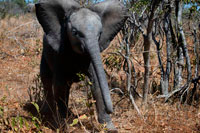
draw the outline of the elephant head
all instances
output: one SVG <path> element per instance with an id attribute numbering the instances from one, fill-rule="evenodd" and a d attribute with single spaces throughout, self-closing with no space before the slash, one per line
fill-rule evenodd
<path id="1" fill-rule="evenodd" d="M 116 0 L 107 0 L 107 1 L 92 5 L 88 8 L 83 8 L 76 2 L 72 0 L 46 0 L 36 4 L 36 14 L 40 24 L 41 24 L 45 33 L 48 43 L 54 50 L 54 51 L 59 52 L 61 48 L 61 45 L 71 45 L 72 50 L 78 54 L 83 54 L 85 53 L 89 55 L 96 74 L 97 76 L 100 87 L 107 112 L 110 113 L 113 111 L 108 85 L 102 63 L 101 59 L 100 52 L 107 48 L 109 44 L 117 33 L 118 33 L 122 26 L 126 18 L 126 9 L 123 4 Z M 69 42 L 63 41 L 67 39 Z"/>

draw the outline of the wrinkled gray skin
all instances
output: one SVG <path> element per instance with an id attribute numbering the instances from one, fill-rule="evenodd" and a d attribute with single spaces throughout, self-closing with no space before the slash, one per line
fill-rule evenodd
<path id="1" fill-rule="evenodd" d="M 92 91 L 93 97 L 96 101 L 96 105 L 98 116 L 98 121 L 101 123 L 106 123 L 109 130 L 116 130 L 112 122 L 109 114 L 113 112 L 113 109 L 109 89 L 101 59 L 100 52 L 107 48 L 110 42 L 119 31 L 121 28 L 126 18 L 126 8 L 117 0 L 109 0 L 96 4 L 95 4 L 88 8 L 81 8 L 79 4 L 72 0 L 61 0 L 57 1 L 53 0 L 40 1 L 36 6 L 36 14 L 39 21 L 42 26 L 45 33 L 43 43 L 43 50 L 40 69 L 41 79 L 43 83 L 47 101 L 51 108 L 55 109 L 55 105 L 58 105 L 59 112 L 62 117 L 66 117 L 70 87 L 73 82 L 77 82 L 80 80 L 76 73 L 84 73 L 89 77 L 93 84 Z"/>

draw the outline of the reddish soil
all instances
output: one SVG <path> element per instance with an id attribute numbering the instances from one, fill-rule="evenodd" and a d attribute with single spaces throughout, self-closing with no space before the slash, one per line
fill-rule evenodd
<path id="1" fill-rule="evenodd" d="M 28 111 L 23 107 L 30 103 L 30 96 L 27 90 L 37 88 L 36 84 L 39 82 L 32 82 L 36 80 L 39 72 L 39 68 L 42 45 L 42 30 L 35 18 L 30 15 L 25 15 L 25 16 L 6 18 L 0 21 L 0 97 L 0 132 L 56 132 L 55 130 L 49 127 L 41 120 L 35 120 L 33 115 L 30 114 L 30 110 Z M 183 105 L 178 102 L 170 103 L 165 103 L 160 99 L 156 99 L 156 95 L 149 95 L 149 101 L 146 106 L 142 106 L 140 97 L 136 102 L 142 115 L 140 117 L 129 100 L 128 96 L 121 96 L 117 93 L 112 93 L 112 97 L 114 106 L 114 112 L 112 115 L 113 122 L 120 132 L 164 132 L 200 132 L 200 110 L 194 106 Z M 90 110 L 89 110 L 85 103 L 88 103 L 87 96 L 87 87 L 84 87 L 84 81 L 79 84 L 74 84 L 71 91 L 70 100 L 70 104 L 69 106 L 74 114 L 81 116 L 79 123 L 71 126 L 69 121 L 64 132 L 93 132 L 95 131 L 104 132 L 102 125 L 98 124 L 96 116 L 91 113 L 96 111 L 93 105 Z M 108 67 L 107 72 L 111 75 L 109 78 L 109 86 L 122 88 L 125 86 L 126 76 L 123 71 L 117 71 Z M 142 56 L 136 53 L 134 62 L 137 75 L 137 79 L 142 78 L 143 69 L 142 68 Z M 108 53 L 112 51 L 113 52 L 116 47 L 117 39 L 112 42 L 112 46 L 102 55 L 104 59 L 108 57 Z M 157 58 L 153 54 L 150 58 L 155 59 L 150 63 L 157 64 Z M 152 79 L 159 83 L 158 80 L 159 76 L 153 76 Z M 142 86 L 143 78 L 139 83 L 139 87 Z M 152 71 L 158 68 L 152 67 Z M 160 73 L 157 70 L 155 75 Z M 86 117 L 82 116 L 86 115 Z"/>

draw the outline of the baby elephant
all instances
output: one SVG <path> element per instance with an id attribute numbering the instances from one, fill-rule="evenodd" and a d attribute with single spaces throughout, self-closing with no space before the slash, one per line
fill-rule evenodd
<path id="1" fill-rule="evenodd" d="M 113 108 L 109 89 L 101 59 L 100 52 L 107 48 L 109 44 L 122 27 L 127 17 L 126 13 L 127 11 L 124 5 L 117 0 L 109 0 L 89 6 L 91 7 L 85 8 L 81 7 L 78 3 L 72 0 L 42 0 L 35 5 L 36 9 L 36 16 L 44 31 L 43 46 L 43 50 L 40 69 L 41 79 L 44 86 L 45 95 L 49 106 L 53 109 L 55 109 L 57 104 L 59 113 L 64 119 L 66 116 L 70 87 L 73 82 L 77 82 L 80 80 L 76 73 L 83 73 L 89 77 L 92 83 L 92 91 L 93 97 L 96 101 L 96 105 L 99 123 L 106 123 L 108 130 L 116 130 L 113 124 L 109 114 L 113 112 Z"/>

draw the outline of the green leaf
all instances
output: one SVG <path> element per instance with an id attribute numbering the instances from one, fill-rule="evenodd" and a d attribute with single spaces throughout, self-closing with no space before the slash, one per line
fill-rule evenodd
<path id="1" fill-rule="evenodd" d="M 39 129 L 39 126 L 40 122 L 38 118 L 36 117 L 32 117 L 33 124 L 34 124 L 37 129 Z"/>
<path id="2" fill-rule="evenodd" d="M 18 129 L 16 126 L 14 129 L 17 133 Z"/>
<path id="3" fill-rule="evenodd" d="M 13 128 L 17 125 L 16 124 L 15 118 L 12 118 L 11 124 Z"/>
<path id="4" fill-rule="evenodd" d="M 92 82 L 89 81 L 88 84 L 91 85 L 92 85 Z"/>
<path id="5" fill-rule="evenodd" d="M 88 117 L 84 114 L 85 115 L 82 115 L 78 118 L 81 120 L 87 119 Z"/>
<path id="6" fill-rule="evenodd" d="M 70 126 L 74 126 L 74 125 L 78 124 L 78 119 L 77 118 L 73 120 L 72 124 L 70 124 Z"/>
<path id="7" fill-rule="evenodd" d="M 25 122 L 24 122 L 27 129 L 29 130 L 30 129 L 29 124 L 25 119 Z"/>
<path id="8" fill-rule="evenodd" d="M 4 113 L 4 109 L 1 105 L 0 107 L 0 116 L 2 117 Z"/>
<path id="9" fill-rule="evenodd" d="M 19 117 L 19 127 L 22 128 L 23 124 L 23 118 L 21 117 Z"/>
<path id="10" fill-rule="evenodd" d="M 34 102 L 31 102 L 31 104 L 33 104 L 36 109 L 38 113 L 40 112 L 38 104 Z"/>

